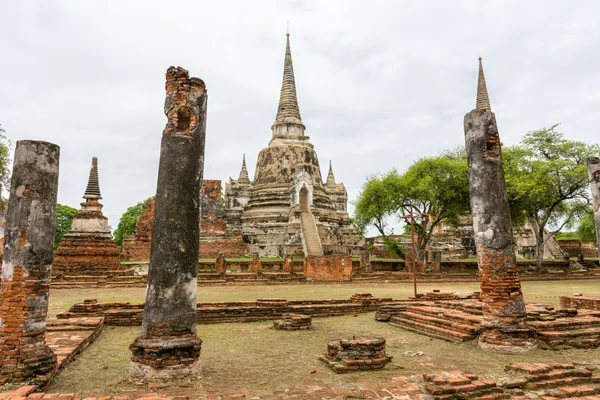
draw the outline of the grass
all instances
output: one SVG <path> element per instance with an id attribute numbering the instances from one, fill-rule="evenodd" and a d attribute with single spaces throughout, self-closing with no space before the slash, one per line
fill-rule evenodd
<path id="1" fill-rule="evenodd" d="M 335 386 L 361 382 L 366 380 L 387 382 L 393 377 L 461 369 L 470 370 L 483 376 L 494 379 L 506 375 L 503 369 L 508 363 L 521 361 L 542 362 L 600 361 L 600 353 L 596 350 L 539 351 L 523 356 L 498 355 L 482 351 L 475 342 L 454 344 L 401 330 L 375 321 L 373 312 L 354 316 L 313 319 L 313 331 L 288 332 L 271 329 L 271 322 L 198 325 L 198 333 L 203 341 L 202 349 L 203 377 L 188 387 L 167 386 L 169 394 L 184 394 L 193 398 L 208 389 L 221 393 L 245 392 L 257 396 L 286 388 L 303 388 L 307 386 Z M 112 394 L 130 394 L 150 391 L 145 387 L 139 387 L 127 381 L 129 364 L 129 345 L 139 334 L 139 327 L 105 327 L 105 331 L 96 342 L 55 378 L 46 391 L 51 392 L 75 392 L 80 395 L 101 396 Z M 356 292 L 369 292 L 376 296 L 384 296 L 399 299 L 412 295 L 412 283 L 372 284 L 332 284 L 265 286 L 226 286 L 202 287 L 198 289 L 198 301 L 245 301 L 263 297 L 281 297 L 291 300 L 307 299 L 348 298 Z M 393 363 L 378 373 L 335 374 L 315 358 L 326 350 L 326 343 L 332 339 L 352 337 L 354 335 L 378 335 L 387 339 L 388 353 L 394 357 Z M 129 301 L 133 303 L 143 303 L 145 288 L 114 288 L 108 289 L 52 289 L 50 296 L 50 315 L 69 307 L 73 304 L 92 297 L 102 301 Z M 599 281 L 569 281 L 531 282 L 522 282 L 526 301 L 558 305 L 558 296 L 577 292 L 589 295 L 600 295 Z M 467 293 L 480 289 L 476 282 L 462 283 L 424 283 L 419 285 L 419 292 L 437 289 Z M 404 356 L 405 351 L 424 352 L 422 357 Z"/>
<path id="2" fill-rule="evenodd" d="M 254 395 L 261 395 L 288 388 L 303 388 L 307 386 L 342 386 L 367 380 L 385 382 L 394 377 L 454 370 L 469 370 L 484 377 L 495 379 L 505 375 L 504 366 L 513 362 L 549 362 L 600 361 L 600 355 L 597 351 L 571 350 L 556 352 L 539 350 L 532 354 L 522 355 L 499 355 L 482 351 L 475 342 L 455 344 L 411 333 L 374 320 L 374 312 L 357 316 L 350 316 L 313 319 L 313 330 L 292 332 L 273 330 L 271 322 L 223 324 L 198 326 L 198 334 L 203 340 L 201 357 L 203 366 L 202 377 L 188 389 L 169 388 L 169 393 L 191 389 L 191 395 L 199 394 L 198 388 L 211 389 L 219 393 L 245 392 Z M 79 395 L 101 396 L 147 390 L 127 382 L 129 363 L 129 345 L 139 333 L 139 327 L 107 327 L 101 337 L 74 362 L 58 375 L 45 391 L 50 392 L 75 392 Z M 338 338 L 348 338 L 354 335 L 372 335 L 386 337 L 388 354 L 394 357 L 393 362 L 377 373 L 362 372 L 345 375 L 336 375 L 316 358 L 326 351 L 326 342 Z M 404 356 L 405 351 L 424 352 L 422 357 Z"/>

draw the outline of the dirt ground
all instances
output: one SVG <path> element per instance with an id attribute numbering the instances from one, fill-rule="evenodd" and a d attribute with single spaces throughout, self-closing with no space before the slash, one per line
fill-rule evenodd
<path id="1" fill-rule="evenodd" d="M 257 395 L 261 395 L 284 389 L 311 386 L 333 386 L 364 381 L 388 381 L 394 377 L 463 369 L 493 379 L 507 375 L 503 366 L 517 361 L 546 362 L 600 361 L 600 350 L 537 351 L 532 354 L 518 356 L 499 355 L 482 351 L 475 342 L 455 344 L 412 333 L 375 321 L 373 313 L 351 316 L 313 319 L 313 330 L 292 332 L 274 330 L 270 321 L 246 323 L 198 325 L 198 333 L 203 341 L 201 358 L 203 365 L 203 377 L 183 388 L 164 382 L 170 393 L 183 392 L 193 398 L 194 394 L 214 390 L 218 393 L 242 392 Z M 95 396 L 153 391 L 128 382 L 129 354 L 128 347 L 139 333 L 139 327 L 107 327 L 97 341 L 55 378 L 47 388 L 47 392 L 74 392 L 80 395 Z M 223 301 L 252 300 L 262 297 L 281 297 L 289 299 L 345 298 L 357 292 L 369 292 L 377 296 L 405 298 L 412 294 L 412 286 L 408 284 L 338 284 L 334 285 L 249 286 L 199 288 L 198 301 Z M 337 376 L 316 358 L 325 351 L 327 342 L 337 338 L 349 338 L 355 335 L 374 335 L 386 338 L 389 354 L 394 357 L 393 362 L 377 373 L 363 372 Z M 143 302 L 144 288 L 127 289 L 52 290 L 51 295 L 51 309 L 53 314 L 87 298 L 96 298 L 100 301 L 120 301 Z M 600 283 L 596 281 L 565 281 L 561 282 L 524 282 L 523 286 L 527 301 L 558 305 L 558 296 L 579 292 L 588 295 L 600 295 Z M 455 283 L 451 284 L 424 284 L 419 287 L 420 292 L 432 289 L 452 289 L 466 294 L 478 288 L 476 283 Z M 404 355 L 406 351 L 414 352 L 423 351 L 423 356 Z"/>

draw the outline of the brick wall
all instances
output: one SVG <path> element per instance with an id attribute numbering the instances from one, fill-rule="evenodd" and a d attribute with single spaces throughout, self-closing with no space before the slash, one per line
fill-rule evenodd
<path id="1" fill-rule="evenodd" d="M 317 256 L 308 256 L 305 263 L 304 275 L 308 278 L 311 278 L 318 281 L 348 281 L 352 279 L 352 262 L 350 256 L 346 254 L 333 254 L 335 255 Z"/>
<path id="2" fill-rule="evenodd" d="M 564 309 L 567 308 L 584 309 L 589 310 L 600 311 L 600 296 L 561 296 L 559 299 L 560 303 L 560 307 Z"/>

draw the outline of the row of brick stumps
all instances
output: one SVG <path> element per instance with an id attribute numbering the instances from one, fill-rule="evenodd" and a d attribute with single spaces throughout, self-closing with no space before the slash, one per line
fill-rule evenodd
<path id="1" fill-rule="evenodd" d="M 7 213 L 2 268 L 2 280 L 0 286 L 0 385 L 9 382 L 19 383 L 31 380 L 43 384 L 51 378 L 56 369 L 56 357 L 52 350 L 47 346 L 45 338 L 51 268 L 53 255 L 60 150 L 58 145 L 39 141 L 17 141 Z"/>
<path id="2" fill-rule="evenodd" d="M 201 339 L 197 337 L 196 322 L 196 302 L 200 223 L 200 189 L 203 177 L 207 96 L 205 83 L 197 78 L 190 78 L 186 69 L 171 67 L 166 72 L 166 90 L 165 111 L 168 121 L 162 137 L 155 214 L 152 231 L 152 239 L 146 296 L 141 334 L 131 345 L 131 377 L 135 380 L 147 381 L 169 379 L 192 378 L 200 373 L 200 361 Z"/>
<path id="3" fill-rule="evenodd" d="M 510 353 L 528 351 L 535 348 L 534 330 L 526 324 L 526 310 L 517 267 L 513 243 L 512 227 L 501 153 L 501 145 L 494 113 L 491 112 L 483 71 L 480 60 L 479 81 L 476 108 L 464 116 L 464 125 L 469 178 L 471 211 L 480 278 L 483 321 L 482 325 L 484 330 L 479 339 L 480 346 L 487 350 Z"/>

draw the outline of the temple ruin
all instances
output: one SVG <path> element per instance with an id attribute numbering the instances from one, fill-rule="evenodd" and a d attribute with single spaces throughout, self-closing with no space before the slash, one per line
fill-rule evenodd
<path id="1" fill-rule="evenodd" d="M 121 264 L 119 248 L 115 244 L 108 224 L 108 220 L 102 213 L 102 205 L 99 201 L 101 197 L 98 174 L 98 159 L 93 156 L 89 177 L 80 210 L 74 217 L 68 233 L 64 236 L 55 252 L 55 259 L 53 265 L 52 274 L 54 278 L 63 279 L 72 276 L 104 276 L 111 277 L 129 275 L 133 275 L 133 271 Z"/>
<path id="2" fill-rule="evenodd" d="M 203 176 L 207 102 L 206 84 L 198 78 L 190 78 L 187 69 L 171 67 L 166 72 L 166 88 L 165 111 L 168 121 L 162 135 L 155 213 L 153 225 L 147 288 L 141 334 L 131 345 L 131 377 L 141 381 L 196 376 L 200 370 L 199 356 L 202 342 L 196 334 L 196 302 L 200 224 L 200 192 Z"/>
<path id="3" fill-rule="evenodd" d="M 480 57 L 476 108 L 464 116 L 464 125 L 469 177 L 471 212 L 480 279 L 483 320 L 481 324 L 485 331 L 479 337 L 480 347 L 489 350 L 503 352 L 523 352 L 536 348 L 531 329 L 527 323 L 527 315 L 517 267 L 512 234 L 512 226 L 503 168 L 500 139 L 494 114 L 491 109 Z"/>
<path id="4" fill-rule="evenodd" d="M 17 141 L 14 160 L 6 222 L 2 270 L 2 279 L 0 285 L 0 385 L 9 382 L 22 382 L 33 381 L 45 383 L 53 376 L 56 366 L 57 358 L 46 342 L 46 320 L 48 312 L 51 266 L 52 268 L 58 182 L 60 147 L 54 144 L 40 141 Z"/>
<path id="5" fill-rule="evenodd" d="M 225 217 L 233 233 L 240 228 L 244 239 L 249 245 L 250 252 L 257 252 L 262 256 L 283 256 L 300 252 L 306 255 L 321 255 L 339 252 L 357 254 L 365 243 L 351 222 L 347 210 L 347 193 L 343 183 L 336 183 L 331 164 L 326 182 L 323 181 L 316 151 L 305 134 L 305 126 L 301 118 L 297 98 L 294 73 L 288 32 L 286 36 L 286 45 L 283 78 L 277 115 L 271 128 L 272 136 L 268 146 L 259 152 L 253 182 L 249 178 L 244 159 L 238 180 L 230 179 L 225 189 Z"/>
<path id="6" fill-rule="evenodd" d="M 325 184 L 323 180 L 316 151 L 305 134 L 305 126 L 301 119 L 297 98 L 289 37 L 287 33 L 283 78 L 277 115 L 271 128 L 272 136 L 268 146 L 259 153 L 253 182 L 249 176 L 244 153 L 238 179 L 229 178 L 225 185 L 223 210 L 221 210 L 221 180 L 205 180 L 201 193 L 202 206 L 200 256 L 204 258 L 215 258 L 220 254 L 230 257 L 248 255 L 256 252 L 263 257 L 282 257 L 293 254 L 314 255 L 330 254 L 339 252 L 358 255 L 364 246 L 364 240 L 353 225 L 347 211 L 348 196 L 344 184 L 336 182 L 331 162 Z M 147 260 L 151 241 L 150 226 L 154 209 L 152 200 L 148 200 L 146 209 L 138 222 L 135 235 L 124 236 L 123 251 L 125 260 Z"/>

